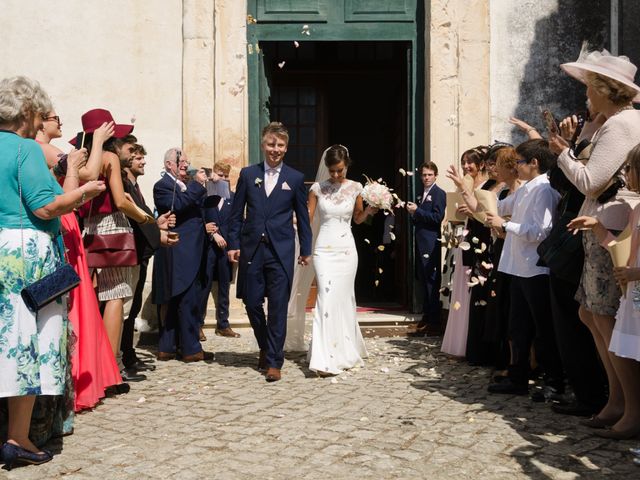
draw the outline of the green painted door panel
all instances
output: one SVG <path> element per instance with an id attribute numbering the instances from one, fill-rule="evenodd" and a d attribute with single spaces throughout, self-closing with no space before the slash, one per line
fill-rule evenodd
<path id="1" fill-rule="evenodd" d="M 416 0 L 344 0 L 345 18 L 345 22 L 411 22 L 416 20 Z"/>
<path id="2" fill-rule="evenodd" d="M 333 0 L 258 0 L 257 7 L 257 18 L 258 22 L 273 22 L 294 21 L 323 22 L 327 20 L 328 3 Z"/>

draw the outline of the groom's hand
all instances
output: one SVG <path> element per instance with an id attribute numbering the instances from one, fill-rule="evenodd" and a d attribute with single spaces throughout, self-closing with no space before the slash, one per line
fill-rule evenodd
<path id="1" fill-rule="evenodd" d="M 240 250 L 230 250 L 227 252 L 229 261 L 233 263 L 238 263 L 240 256 Z"/>
<path id="2" fill-rule="evenodd" d="M 309 264 L 311 257 L 312 256 L 299 256 L 298 259 L 298 264 L 305 266 Z"/>

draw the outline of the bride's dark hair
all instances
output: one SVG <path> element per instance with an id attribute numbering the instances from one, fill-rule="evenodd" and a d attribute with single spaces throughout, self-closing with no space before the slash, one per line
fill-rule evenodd
<path id="1" fill-rule="evenodd" d="M 345 167 L 349 167 L 351 164 L 351 159 L 349 155 L 348 149 L 344 146 L 339 144 L 334 144 L 326 151 L 325 158 L 325 164 L 327 168 L 339 164 L 340 162 L 344 162 Z"/>

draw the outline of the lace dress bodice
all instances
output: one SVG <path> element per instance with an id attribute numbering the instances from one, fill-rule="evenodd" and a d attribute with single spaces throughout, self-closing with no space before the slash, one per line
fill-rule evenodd
<path id="1" fill-rule="evenodd" d="M 314 183 L 311 188 L 318 200 L 315 212 L 318 217 L 320 228 L 316 242 L 316 248 L 321 247 L 335 246 L 353 247 L 354 243 L 351 231 L 351 224 L 355 203 L 363 188 L 360 183 L 349 180 L 341 183 L 335 184 L 327 180 L 321 183 Z"/>

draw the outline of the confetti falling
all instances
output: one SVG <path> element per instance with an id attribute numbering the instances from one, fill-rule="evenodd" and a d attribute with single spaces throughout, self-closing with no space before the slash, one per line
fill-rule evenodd
<path id="1" fill-rule="evenodd" d="M 374 283 L 377 288 L 379 284 L 379 280 L 375 280 L 375 282 Z"/>
<path id="2" fill-rule="evenodd" d="M 278 63 L 278 66 L 281 70 L 284 67 L 286 62 L 285 61 L 281 61 L 283 62 Z"/>
<path id="3" fill-rule="evenodd" d="M 370 244 L 371 243 L 369 239 L 365 238 L 364 241 L 368 244 Z"/>
<path id="4" fill-rule="evenodd" d="M 309 25 L 306 24 L 302 26 L 302 34 L 310 36 Z"/>
<path id="5" fill-rule="evenodd" d="M 396 238 L 395 234 L 393 232 L 389 232 L 389 237 L 390 235 L 391 240 L 395 240 Z"/>
<path id="6" fill-rule="evenodd" d="M 380 274 L 384 273 L 383 272 L 383 269 L 382 268 L 378 268 L 379 275 Z"/>
<path id="7" fill-rule="evenodd" d="M 294 43 L 294 47 L 297 48 L 299 48 L 300 45 L 299 42 L 295 41 L 292 43 Z"/>
<path id="8" fill-rule="evenodd" d="M 456 301 L 453 306 L 453 309 L 457 311 L 458 310 L 461 308 L 461 305 L 459 301 Z"/>
<path id="9" fill-rule="evenodd" d="M 399 171 L 404 177 L 405 175 L 406 177 L 407 173 L 403 168 L 399 168 L 398 172 Z"/>
<path id="10" fill-rule="evenodd" d="M 470 249 L 471 247 L 470 243 L 465 241 L 464 241 L 460 243 L 459 246 L 460 249 L 466 251 Z"/>
<path id="11" fill-rule="evenodd" d="M 384 245 L 380 245 L 376 248 L 380 251 L 384 251 L 385 250 L 385 246 Z"/>

